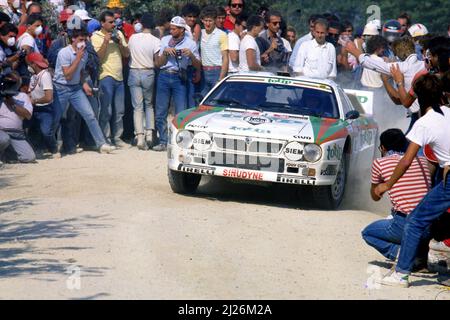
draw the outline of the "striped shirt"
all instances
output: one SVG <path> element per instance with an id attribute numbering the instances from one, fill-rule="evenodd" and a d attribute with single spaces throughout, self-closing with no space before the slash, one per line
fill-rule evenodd
<path id="1" fill-rule="evenodd" d="M 228 38 L 226 33 L 216 27 L 211 34 L 208 34 L 204 28 L 202 31 L 200 48 L 201 46 L 201 58 L 203 66 L 222 66 L 222 51 L 228 50 Z"/>
<path id="2" fill-rule="evenodd" d="M 409 214 L 419 203 L 429 190 L 428 186 L 431 186 L 431 177 L 426 158 L 422 157 L 416 157 L 406 172 L 394 185 L 388 193 L 394 210 L 399 211 L 405 214 Z M 372 184 L 378 184 L 383 183 L 389 180 L 402 156 L 398 154 L 394 154 L 386 157 L 376 159 L 373 163 L 372 168 Z M 420 159 L 420 166 L 417 159 Z"/>

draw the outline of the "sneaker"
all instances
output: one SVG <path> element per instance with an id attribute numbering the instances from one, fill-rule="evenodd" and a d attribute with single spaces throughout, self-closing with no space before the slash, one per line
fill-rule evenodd
<path id="1" fill-rule="evenodd" d="M 136 145 L 139 150 L 144 150 L 148 149 L 146 147 L 146 143 L 145 139 L 144 134 L 138 134 L 136 138 L 137 138 L 137 145 Z"/>
<path id="2" fill-rule="evenodd" d="M 167 151 L 167 146 L 164 144 L 160 144 L 156 145 L 156 146 L 152 148 L 152 150 L 160 152 L 165 151 Z"/>
<path id="3" fill-rule="evenodd" d="M 148 147 L 151 148 L 154 146 L 156 141 L 155 136 L 155 130 L 151 129 L 152 130 L 147 130 L 145 136 L 145 140 Z"/>
<path id="4" fill-rule="evenodd" d="M 394 272 L 389 275 L 387 275 L 380 280 L 379 283 L 384 285 L 398 287 L 408 288 L 409 286 L 409 275 L 398 272 Z"/>
<path id="5" fill-rule="evenodd" d="M 116 147 L 108 144 L 104 144 L 100 147 L 99 152 L 102 153 L 110 153 L 115 150 L 116 150 Z"/>
<path id="6" fill-rule="evenodd" d="M 60 159 L 62 156 L 60 152 L 55 152 L 57 153 L 52 153 L 50 157 L 53 159 Z"/>
<path id="7" fill-rule="evenodd" d="M 435 242 L 437 241 L 431 241 L 429 245 L 429 247 L 431 250 L 443 252 L 450 252 L 450 247 L 446 245 L 443 241 Z"/>
<path id="8" fill-rule="evenodd" d="M 130 148 L 130 145 L 122 140 L 120 139 L 118 139 L 114 141 L 114 146 L 118 148 Z"/>

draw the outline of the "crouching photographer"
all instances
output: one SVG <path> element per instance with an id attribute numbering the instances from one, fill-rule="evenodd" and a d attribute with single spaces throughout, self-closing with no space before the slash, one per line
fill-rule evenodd
<path id="1" fill-rule="evenodd" d="M 167 143 L 167 119 L 169 102 L 173 96 L 176 114 L 186 109 L 187 103 L 187 69 L 190 64 L 197 69 L 201 69 L 201 64 L 197 46 L 193 40 L 185 33 L 191 31 L 183 18 L 176 16 L 171 20 L 170 29 L 171 35 L 161 38 L 161 48 L 156 63 L 160 68 L 160 72 L 158 76 L 157 85 L 155 120 L 160 142 L 152 149 L 156 151 L 165 151 Z"/>
<path id="2" fill-rule="evenodd" d="M 26 60 L 28 66 L 28 70 L 32 75 L 29 87 L 29 92 L 34 109 L 34 113 L 32 119 L 32 125 L 38 126 L 42 135 L 44 143 L 46 148 L 53 158 L 58 158 L 62 156 L 58 151 L 55 133 L 58 119 L 60 118 L 59 112 L 60 108 L 53 104 L 53 88 L 52 77 L 48 69 L 48 63 L 41 54 L 35 52 L 27 55 Z"/>
<path id="3" fill-rule="evenodd" d="M 27 94 L 20 92 L 21 80 L 19 75 L 10 69 L 4 68 L 0 74 L 0 98 L 1 102 L 0 107 L 0 162 L 12 158 L 16 158 L 20 162 L 27 163 L 34 162 L 36 157 L 33 149 L 26 139 L 25 133 L 23 129 L 23 119 L 30 120 L 33 112 L 33 107 Z"/>

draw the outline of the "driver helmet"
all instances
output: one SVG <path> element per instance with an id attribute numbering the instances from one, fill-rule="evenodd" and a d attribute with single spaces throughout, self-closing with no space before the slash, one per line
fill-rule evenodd
<path id="1" fill-rule="evenodd" d="M 400 38 L 403 34 L 402 27 L 400 23 L 396 20 L 389 20 L 383 25 L 382 32 L 382 36 L 390 43 L 394 42 L 396 39 Z"/>

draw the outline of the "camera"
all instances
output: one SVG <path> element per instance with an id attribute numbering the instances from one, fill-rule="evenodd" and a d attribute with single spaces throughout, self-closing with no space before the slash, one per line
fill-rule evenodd
<path id="1" fill-rule="evenodd" d="M 112 32 L 111 38 L 114 42 L 118 43 L 119 41 L 118 34 L 118 30 L 115 28 Z"/>
<path id="2" fill-rule="evenodd" d="M 183 59 L 182 58 L 182 51 L 180 49 L 176 49 L 176 58 L 179 60 Z"/>
<path id="3" fill-rule="evenodd" d="M 0 64 L 0 105 L 3 101 L 3 98 L 8 97 L 12 97 L 18 94 L 22 83 L 20 75 L 14 71 L 8 66 L 4 64 Z"/>
<path id="4" fill-rule="evenodd" d="M 18 52 L 19 58 L 20 59 L 24 59 L 26 57 L 27 53 L 28 52 L 24 49 L 22 49 Z"/>

